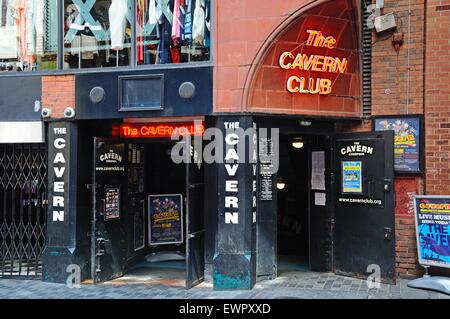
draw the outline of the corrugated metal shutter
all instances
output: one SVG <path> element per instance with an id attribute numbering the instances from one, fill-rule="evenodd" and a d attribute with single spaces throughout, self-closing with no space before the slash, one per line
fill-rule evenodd
<path id="1" fill-rule="evenodd" d="M 370 117 L 372 114 L 372 87 L 371 89 L 372 82 L 371 78 L 372 70 L 372 29 L 367 26 L 367 21 L 371 14 L 367 9 L 367 6 L 371 4 L 371 1 L 363 0 L 363 17 L 362 48 L 362 57 L 363 93 L 363 117 Z"/>

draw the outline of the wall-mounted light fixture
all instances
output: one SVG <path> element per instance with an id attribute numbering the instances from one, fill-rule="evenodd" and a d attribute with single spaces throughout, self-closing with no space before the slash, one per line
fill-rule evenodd
<path id="1" fill-rule="evenodd" d="M 294 139 L 292 142 L 292 147 L 296 149 L 302 149 L 304 147 L 305 143 L 303 139 Z"/>
<path id="2" fill-rule="evenodd" d="M 278 190 L 284 190 L 286 186 L 286 185 L 282 178 L 280 177 L 278 177 L 277 182 L 277 184 L 276 185 Z"/>

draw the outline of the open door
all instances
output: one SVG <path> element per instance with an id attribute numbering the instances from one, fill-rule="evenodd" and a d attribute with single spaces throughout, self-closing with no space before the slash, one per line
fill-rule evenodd
<path id="1" fill-rule="evenodd" d="M 341 134 L 335 137 L 334 150 L 334 176 L 336 195 L 334 235 L 334 269 L 337 274 L 360 278 L 365 278 L 379 274 L 379 278 L 382 282 L 395 283 L 395 252 L 394 179 L 393 132 L 381 132 Z"/>
<path id="2" fill-rule="evenodd" d="M 126 229 L 124 219 L 124 192 L 123 185 L 126 185 L 125 180 L 125 144 L 110 139 L 98 138 L 94 138 L 94 147 L 93 198 L 92 225 L 91 248 L 91 273 L 94 283 L 99 283 L 123 276 L 123 274 L 126 257 Z"/>
<path id="3" fill-rule="evenodd" d="M 186 219 L 186 289 L 189 289 L 204 281 L 204 277 L 205 259 L 204 248 L 205 229 L 204 224 L 204 185 L 203 164 L 201 160 L 202 154 L 198 154 L 192 147 L 192 158 L 190 162 L 186 164 L 186 175 L 187 179 L 186 188 L 186 204 L 187 208 Z"/>
<path id="4" fill-rule="evenodd" d="M 332 213 L 330 207 L 333 202 L 332 192 L 331 191 L 332 187 L 330 179 L 331 163 L 330 159 L 331 155 L 330 151 L 332 142 L 331 136 L 318 136 L 312 144 L 308 152 L 309 162 L 309 174 L 308 183 L 310 183 L 309 188 L 309 239 L 310 245 L 309 254 L 310 270 L 315 271 L 324 272 L 332 270 L 332 233 L 331 229 L 332 221 Z"/>

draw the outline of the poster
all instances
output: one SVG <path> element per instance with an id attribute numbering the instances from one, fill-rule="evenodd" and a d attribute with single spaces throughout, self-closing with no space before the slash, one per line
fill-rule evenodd
<path id="1" fill-rule="evenodd" d="M 422 173 L 421 152 L 421 116 L 416 116 L 414 117 L 392 117 L 376 118 L 374 121 L 374 127 L 375 131 L 382 131 L 393 130 L 395 134 L 394 137 L 394 166 L 396 172 L 405 173 Z"/>
<path id="2" fill-rule="evenodd" d="M 271 138 L 260 138 L 259 148 L 260 168 L 260 201 L 273 201 L 273 174 L 274 170 L 273 159 L 273 142 Z"/>
<path id="3" fill-rule="evenodd" d="M 120 188 L 118 187 L 107 187 L 109 186 L 105 187 L 105 220 L 109 220 L 118 219 L 120 218 Z"/>
<path id="4" fill-rule="evenodd" d="M 418 196 L 414 198 L 415 208 L 415 215 L 417 243 L 419 258 L 419 263 L 422 265 L 435 266 L 439 267 L 450 268 L 450 196 Z"/>
<path id="5" fill-rule="evenodd" d="M 311 180 L 311 189 L 314 190 L 326 190 L 325 179 L 325 152 L 321 151 L 315 151 L 317 152 L 312 152 L 312 157 Z"/>
<path id="6" fill-rule="evenodd" d="M 362 161 L 343 161 L 342 164 L 342 193 L 362 193 Z"/>
<path id="7" fill-rule="evenodd" d="M 315 193 L 315 205 L 318 206 L 326 206 L 326 193 Z"/>
<path id="8" fill-rule="evenodd" d="M 148 197 L 149 213 L 149 244 L 153 246 L 157 245 L 174 244 L 179 244 L 183 243 L 183 217 L 182 194 L 169 194 L 167 195 L 151 195 Z"/>
<path id="9" fill-rule="evenodd" d="M 395 195 L 395 215 L 398 216 L 414 218 L 414 197 L 419 194 L 419 177 L 414 176 L 412 177 L 396 177 L 394 183 Z"/>

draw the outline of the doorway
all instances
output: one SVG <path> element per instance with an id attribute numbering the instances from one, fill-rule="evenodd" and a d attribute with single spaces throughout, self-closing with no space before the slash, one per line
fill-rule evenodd
<path id="1" fill-rule="evenodd" d="M 93 226 L 96 237 L 92 244 L 92 276 L 95 283 L 106 282 L 131 284 L 140 283 L 191 287 L 203 281 L 204 262 L 203 245 L 203 167 L 194 163 L 177 164 L 172 161 L 171 154 L 174 144 L 167 139 L 119 140 L 95 138 L 95 208 Z"/>
<path id="2" fill-rule="evenodd" d="M 182 215 L 186 209 L 183 199 L 186 195 L 186 173 L 184 165 L 177 165 L 170 159 L 172 144 L 162 142 L 158 143 L 129 143 L 128 147 L 131 154 L 131 162 L 128 166 L 128 200 L 127 207 L 134 208 L 138 203 L 138 210 L 144 211 L 145 242 L 134 237 L 132 250 L 138 254 L 126 266 L 124 275 L 120 280 L 130 283 L 153 282 L 184 286 L 186 264 L 186 253 L 184 233 L 185 223 Z M 177 216 L 167 216 L 176 211 L 180 214 L 181 219 L 175 224 Z M 132 227 L 134 235 L 139 231 L 134 223 Z M 170 230 L 164 231 L 164 227 L 174 228 Z M 149 214 L 152 208 L 152 215 Z M 161 217 L 154 217 L 161 214 Z"/>
<path id="3" fill-rule="evenodd" d="M 308 159 L 308 145 L 309 139 L 306 137 L 287 135 L 280 135 L 280 167 L 276 181 L 277 197 L 278 225 L 277 240 L 278 262 L 278 275 L 284 275 L 294 271 L 310 271 L 310 266 L 309 258 L 310 254 L 309 221 L 309 200 L 308 177 L 309 168 Z"/>

